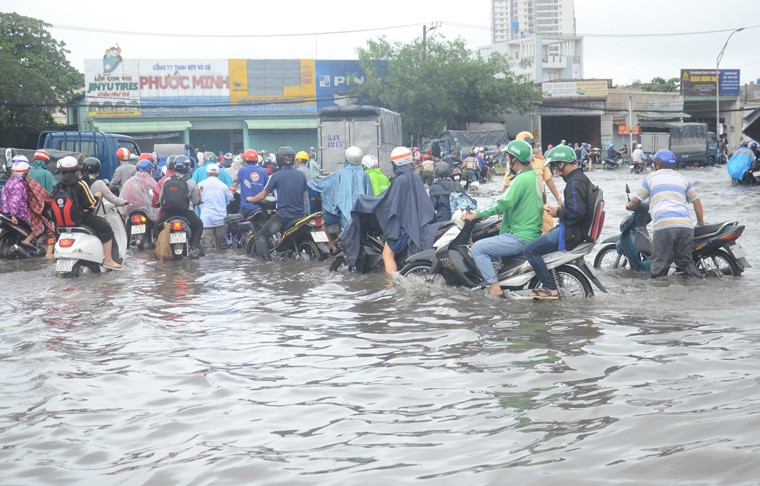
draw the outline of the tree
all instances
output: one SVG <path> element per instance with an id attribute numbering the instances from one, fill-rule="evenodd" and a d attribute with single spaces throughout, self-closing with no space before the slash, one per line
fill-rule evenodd
<path id="1" fill-rule="evenodd" d="M 651 92 L 675 92 L 679 91 L 680 87 L 680 79 L 676 77 L 668 79 L 667 80 L 661 77 L 654 77 L 650 83 L 642 84 L 641 89 L 642 91 Z"/>
<path id="2" fill-rule="evenodd" d="M 12 13 L 0 13 L 0 63 L 3 67 L 3 72 L 0 78 L 0 128 L 7 138 L 2 141 L 4 146 L 21 146 L 17 139 L 7 139 L 10 133 L 20 138 L 20 132 L 28 132 L 25 138 L 32 138 L 32 135 L 52 124 L 52 114 L 69 100 L 84 86 L 84 75 L 71 66 L 65 56 L 69 51 L 65 49 L 65 43 L 55 40 L 46 29 L 51 26 L 39 20 Z"/>
<path id="3" fill-rule="evenodd" d="M 380 106 L 401 113 L 405 140 L 410 134 L 432 136 L 447 128 L 452 129 L 463 128 L 466 122 L 477 120 L 486 115 L 500 115 L 512 109 L 525 113 L 533 108 L 533 101 L 541 97 L 530 84 L 516 81 L 510 69 L 509 59 L 496 53 L 486 60 L 469 50 L 461 38 L 453 41 L 428 39 L 424 45 L 419 39 L 407 44 L 397 43 L 391 44 L 381 37 L 358 50 L 360 63 L 366 74 L 364 82 L 352 85 L 351 94 L 362 103 Z"/>

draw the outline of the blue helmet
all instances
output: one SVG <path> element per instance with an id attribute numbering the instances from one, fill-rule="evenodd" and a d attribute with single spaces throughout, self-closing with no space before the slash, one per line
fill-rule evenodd
<path id="1" fill-rule="evenodd" d="M 148 172 L 152 170 L 152 165 L 150 161 L 148 160 L 140 160 L 136 165 L 136 169 L 137 171 Z"/>
<path id="2" fill-rule="evenodd" d="M 653 160 L 659 159 L 665 166 L 670 167 L 676 167 L 676 156 L 672 151 L 668 150 L 660 150 L 654 155 Z"/>

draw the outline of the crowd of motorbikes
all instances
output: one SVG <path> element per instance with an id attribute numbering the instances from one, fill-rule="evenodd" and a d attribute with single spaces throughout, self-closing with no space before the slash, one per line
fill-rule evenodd
<path id="1" fill-rule="evenodd" d="M 606 292 L 594 269 L 625 269 L 648 272 L 652 244 L 646 227 L 650 220 L 647 206 L 643 204 L 621 222 L 619 234 L 603 241 L 592 266 L 587 265 L 585 259 L 595 247 L 595 242 L 583 243 L 570 251 L 549 253 L 543 257 L 564 298 L 576 296 L 592 297 L 595 288 Z M 354 265 L 348 265 L 337 225 L 330 227 L 324 224 L 321 212 L 317 211 L 290 224 L 271 237 L 270 246 L 273 259 L 293 258 L 321 261 L 329 260 L 329 270 L 366 273 L 384 270 L 382 255 L 384 236 L 373 215 L 363 215 L 358 223 L 361 227 L 359 256 Z M 450 222 L 440 224 L 433 248 L 413 255 L 402 252 L 396 256 L 400 275 L 421 277 L 428 281 L 473 289 L 486 288 L 472 257 L 471 244 L 479 239 L 497 235 L 502 221 L 496 217 L 478 222 L 462 222 L 457 211 Z M 726 222 L 695 228 L 694 261 L 705 276 L 738 276 L 749 266 L 738 240 L 745 227 L 737 222 Z M 103 272 L 103 246 L 92 230 L 82 226 L 58 228 L 54 254 L 56 272 L 67 277 Z M 129 248 L 136 252 L 155 248 L 154 223 L 144 211 L 137 210 L 122 216 L 115 206 L 103 200 L 98 207 L 114 231 L 113 259 L 122 264 Z M 244 217 L 236 211 L 239 198 L 231 202 L 226 220 L 225 247 L 255 256 L 254 239 L 257 232 L 276 211 L 274 199 L 270 197 L 260 203 L 260 209 Z M 495 263 L 500 285 L 509 296 L 520 297 L 522 292 L 540 285 L 530 265 L 521 257 L 509 257 Z M 38 242 L 35 251 L 16 252 L 18 242 L 28 234 L 29 228 L 0 214 L 0 258 L 20 258 L 44 255 L 44 242 Z M 190 253 L 191 230 L 187 220 L 178 216 L 167 221 L 173 257 L 177 261 Z M 464 187 L 472 183 L 469 176 L 459 171 L 460 185 Z"/>

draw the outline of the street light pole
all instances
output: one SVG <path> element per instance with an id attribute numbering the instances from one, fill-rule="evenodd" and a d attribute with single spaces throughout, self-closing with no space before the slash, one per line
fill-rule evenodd
<path id="1" fill-rule="evenodd" d="M 720 89 L 719 66 L 722 58 L 729 42 L 732 36 L 736 33 L 746 29 L 743 26 L 742 28 L 738 28 L 731 32 L 717 57 L 716 62 L 716 70 L 715 72 L 716 78 L 716 130 L 715 135 L 717 140 L 719 140 L 720 125 L 719 116 L 719 103 Z"/>

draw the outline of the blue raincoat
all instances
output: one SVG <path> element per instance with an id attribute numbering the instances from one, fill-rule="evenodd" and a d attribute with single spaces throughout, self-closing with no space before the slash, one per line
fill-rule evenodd
<path id="1" fill-rule="evenodd" d="M 340 216 L 340 229 L 345 229 L 350 222 L 352 209 L 355 201 L 362 195 L 372 196 L 374 193 L 370 178 L 364 171 L 360 165 L 346 164 L 344 168 L 322 179 L 315 179 L 308 182 L 310 188 L 321 193 L 322 207 L 322 212 Z"/>

